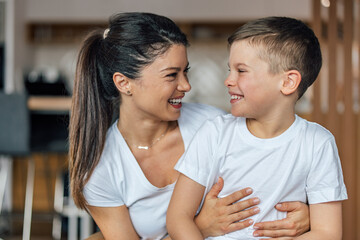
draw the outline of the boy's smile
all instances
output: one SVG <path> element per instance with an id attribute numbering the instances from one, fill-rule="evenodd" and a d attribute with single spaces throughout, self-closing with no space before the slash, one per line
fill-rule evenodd
<path id="1" fill-rule="evenodd" d="M 230 103 L 234 103 L 242 99 L 243 99 L 244 96 L 242 95 L 234 94 L 229 92 L 229 93 L 231 96 L 231 98 Z"/>

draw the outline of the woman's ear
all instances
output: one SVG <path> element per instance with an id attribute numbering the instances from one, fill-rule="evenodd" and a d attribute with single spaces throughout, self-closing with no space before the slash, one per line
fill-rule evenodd
<path id="1" fill-rule="evenodd" d="M 301 75 L 299 71 L 295 70 L 290 70 L 285 73 L 285 77 L 282 83 L 281 92 L 285 95 L 290 95 L 296 92 L 301 81 Z"/>
<path id="2" fill-rule="evenodd" d="M 113 81 L 116 87 L 119 91 L 119 92 L 127 95 L 131 95 L 131 85 L 129 80 L 124 74 L 117 72 L 116 71 L 113 75 Z"/>

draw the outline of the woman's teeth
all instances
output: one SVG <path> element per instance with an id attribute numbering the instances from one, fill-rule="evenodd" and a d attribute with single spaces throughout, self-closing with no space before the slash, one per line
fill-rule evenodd
<path id="1" fill-rule="evenodd" d="M 170 99 L 167 101 L 171 104 L 172 104 L 176 105 L 181 103 L 182 101 L 182 99 L 181 98 L 178 98 L 174 99 Z"/>

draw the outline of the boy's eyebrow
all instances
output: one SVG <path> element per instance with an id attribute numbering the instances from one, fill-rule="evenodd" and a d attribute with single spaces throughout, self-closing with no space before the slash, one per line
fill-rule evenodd
<path id="1" fill-rule="evenodd" d="M 242 66 L 249 67 L 247 64 L 243 63 L 237 63 L 233 65 L 239 66 Z M 227 66 L 230 68 L 229 62 L 228 64 L 227 62 Z"/>
<path id="2" fill-rule="evenodd" d="M 172 70 L 180 71 L 182 69 L 179 67 L 167 67 L 169 68 L 162 69 L 160 72 L 171 70 Z M 189 62 L 188 62 L 185 68 L 185 69 L 189 67 Z"/>

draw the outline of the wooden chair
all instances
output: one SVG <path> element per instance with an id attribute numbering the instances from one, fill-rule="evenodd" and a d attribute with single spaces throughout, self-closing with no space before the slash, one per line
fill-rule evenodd
<path id="1" fill-rule="evenodd" d="M 29 112 L 27 106 L 27 97 L 23 94 L 8 94 L 0 92 L 0 155 L 9 157 L 7 158 L 12 160 L 12 157 L 25 156 L 28 162 L 27 177 L 24 212 L 23 233 L 22 240 L 29 240 L 31 228 L 32 210 L 34 183 L 35 168 L 34 161 L 30 153 L 30 125 Z M 0 182 L 0 212 L 2 208 L 2 201 L 4 197 L 7 175 L 7 169 L 0 168 L 0 177 L 5 180 Z"/>

